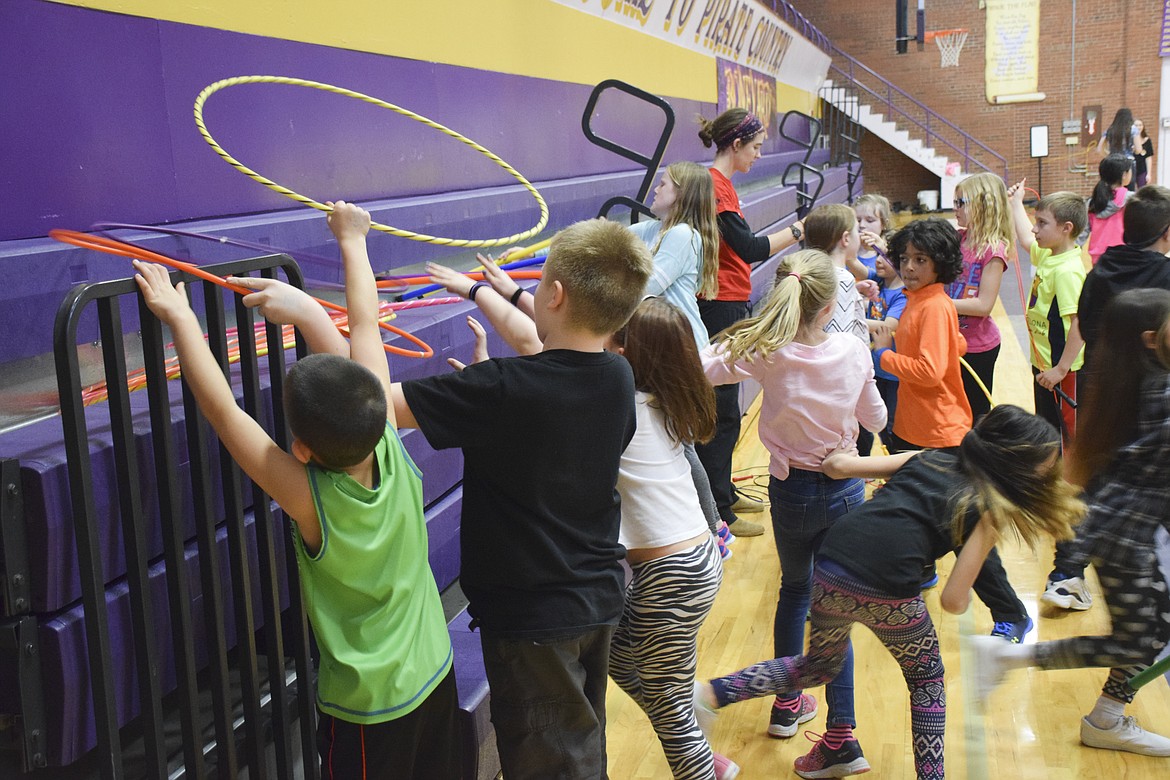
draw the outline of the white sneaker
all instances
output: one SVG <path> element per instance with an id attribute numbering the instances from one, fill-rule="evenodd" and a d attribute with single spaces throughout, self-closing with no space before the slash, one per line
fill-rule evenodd
<path id="1" fill-rule="evenodd" d="M 1086 746 L 1103 749 L 1125 751 L 1141 755 L 1163 757 L 1170 756 L 1170 739 L 1142 729 L 1133 716 L 1123 716 L 1110 729 L 1102 729 L 1095 726 L 1086 717 L 1081 719 L 1080 740 Z"/>
<path id="2" fill-rule="evenodd" d="M 703 685 L 700 681 L 695 680 L 693 690 L 693 709 L 699 726 L 704 735 L 710 738 L 716 724 L 718 715 L 717 711 L 709 707 L 702 699 Z"/>
<path id="3" fill-rule="evenodd" d="M 975 663 L 973 676 L 974 689 L 978 700 L 983 703 L 1002 681 L 1008 668 L 1005 659 L 1013 645 L 996 636 L 985 635 L 968 637 L 967 641 Z"/>
<path id="4" fill-rule="evenodd" d="M 1092 605 L 1092 599 L 1083 577 L 1073 577 L 1057 581 L 1049 580 L 1045 591 L 1041 597 L 1042 602 L 1061 609 L 1081 611 L 1090 609 Z"/>

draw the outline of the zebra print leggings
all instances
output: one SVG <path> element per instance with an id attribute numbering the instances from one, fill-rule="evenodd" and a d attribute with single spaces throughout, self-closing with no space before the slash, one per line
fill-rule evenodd
<path id="1" fill-rule="evenodd" d="M 817 562 L 814 577 L 808 654 L 764 661 L 725 677 L 710 680 L 720 707 L 738 701 L 815 687 L 835 678 L 843 663 L 852 625 L 856 622 L 868 627 L 886 647 L 900 666 L 909 690 L 914 758 L 918 778 L 943 778 L 945 710 L 944 670 L 935 629 L 922 597 L 894 598 L 860 582 L 835 563 L 823 559 Z"/>
<path id="2" fill-rule="evenodd" d="M 712 606 L 722 580 L 722 561 L 712 538 L 695 547 L 631 567 L 634 575 L 627 589 L 623 613 L 612 640 L 609 667 L 610 676 L 646 713 L 660 740 L 674 777 L 689 780 L 714 780 L 713 753 L 695 718 L 692 701 L 697 659 L 697 634 Z"/>

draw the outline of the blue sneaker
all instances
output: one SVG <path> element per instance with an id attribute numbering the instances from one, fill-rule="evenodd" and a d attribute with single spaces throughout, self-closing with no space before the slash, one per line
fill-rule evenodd
<path id="1" fill-rule="evenodd" d="M 736 536 L 732 533 L 730 528 L 726 522 L 721 521 L 716 533 L 722 541 L 724 545 L 731 545 L 736 540 Z"/>
<path id="2" fill-rule="evenodd" d="M 1034 625 L 1030 617 L 1023 622 L 1016 622 L 1000 621 L 995 623 L 992 631 L 991 636 L 1005 639 L 1012 643 L 1018 644 L 1022 642 L 1027 633 L 1031 631 Z"/>

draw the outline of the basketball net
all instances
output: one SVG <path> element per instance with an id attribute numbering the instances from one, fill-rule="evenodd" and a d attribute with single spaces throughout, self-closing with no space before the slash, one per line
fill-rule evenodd
<path id="1" fill-rule="evenodd" d="M 960 52 L 968 36 L 968 30 L 950 30 L 937 32 L 933 36 L 941 55 L 941 67 L 957 67 L 959 63 Z"/>

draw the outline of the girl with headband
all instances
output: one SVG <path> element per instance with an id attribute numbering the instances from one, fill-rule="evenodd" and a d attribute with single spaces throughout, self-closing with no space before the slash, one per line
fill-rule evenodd
<path id="1" fill-rule="evenodd" d="M 751 291 L 751 265 L 762 262 L 783 249 L 796 243 L 803 235 L 803 224 L 799 222 L 767 236 L 757 236 L 748 225 L 742 211 L 739 197 L 730 179 L 737 173 L 747 173 L 760 157 L 766 131 L 760 119 L 745 109 L 733 107 L 711 120 L 700 118 L 699 138 L 707 148 L 715 147 L 716 154 L 709 171 L 713 180 L 720 237 L 718 260 L 718 293 L 700 298 L 699 309 L 710 338 L 748 316 Z M 763 534 L 763 527 L 757 523 L 738 519 L 733 509 L 736 499 L 731 480 L 732 453 L 739 436 L 741 415 L 737 387 L 716 388 L 717 422 L 715 437 L 708 444 L 698 447 L 699 455 L 708 473 L 721 517 L 736 535 L 754 536 Z M 751 509 L 762 510 L 758 504 Z"/>

